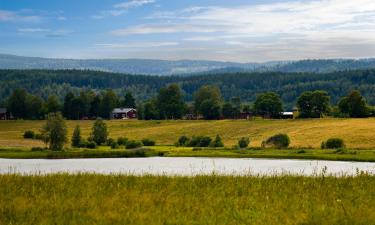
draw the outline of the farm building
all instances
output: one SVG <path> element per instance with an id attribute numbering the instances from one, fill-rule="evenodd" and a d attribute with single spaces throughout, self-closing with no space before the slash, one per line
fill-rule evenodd
<path id="1" fill-rule="evenodd" d="M 8 112 L 6 108 L 0 108 L 0 120 L 5 120 L 12 119 L 12 117 L 10 113 Z"/>
<path id="2" fill-rule="evenodd" d="M 112 111 L 111 115 L 111 119 L 133 119 L 137 118 L 137 113 L 136 109 L 132 108 L 116 108 Z"/>

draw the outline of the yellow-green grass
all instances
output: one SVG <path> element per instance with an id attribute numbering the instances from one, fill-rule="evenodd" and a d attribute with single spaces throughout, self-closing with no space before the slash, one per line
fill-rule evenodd
<path id="1" fill-rule="evenodd" d="M 135 176 L 115 175 L 106 176 L 102 175 L 86 174 L 74 175 L 58 174 L 56 175 L 36 176 L 0 175 L 0 220 L 0 224 L 77 224 L 81 225 L 90 224 L 130 224 L 134 225 L 143 224 L 147 225 L 170 224 L 208 224 L 274 224 L 286 225 L 303 224 L 336 225 L 374 224 L 375 218 L 375 177 L 368 175 L 360 175 L 356 177 L 304 177 L 282 176 L 271 177 L 207 176 L 183 177 L 149 176 L 139 177 Z"/>
<path id="2" fill-rule="evenodd" d="M 348 148 L 357 148 L 366 149 L 375 148 L 375 118 L 363 119 L 342 119 L 328 118 L 326 119 L 288 120 L 232 120 L 210 121 L 141 121 L 135 120 L 105 121 L 108 124 L 110 136 L 114 138 L 121 136 L 125 136 L 131 139 L 135 139 L 140 140 L 144 138 L 150 138 L 156 141 L 158 145 L 173 145 L 180 135 L 185 135 L 189 136 L 198 135 L 208 135 L 212 137 L 218 134 L 222 137 L 224 144 L 228 147 L 235 145 L 240 137 L 247 136 L 251 139 L 250 147 L 259 147 L 262 141 L 272 135 L 279 133 L 287 133 L 291 139 L 291 148 L 308 147 L 319 148 L 322 141 L 332 137 L 343 138 Z M 40 141 L 23 139 L 22 135 L 25 130 L 31 130 L 38 131 L 44 123 L 44 121 L 0 121 L 0 147 L 21 147 L 44 146 Z M 90 133 L 93 121 L 68 121 L 69 133 L 69 138 L 76 124 L 81 126 L 83 136 L 88 137 Z"/>

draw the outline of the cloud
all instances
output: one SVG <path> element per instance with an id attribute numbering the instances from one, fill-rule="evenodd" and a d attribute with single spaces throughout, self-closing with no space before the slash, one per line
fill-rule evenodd
<path id="1" fill-rule="evenodd" d="M 152 24 L 150 25 L 142 25 L 130 27 L 128 28 L 115 30 L 111 32 L 114 35 L 118 36 L 122 36 L 142 34 L 153 34 L 174 33 L 210 33 L 222 31 L 226 28 L 220 27 L 209 26 L 203 25 L 201 26 L 193 24 Z"/>
<path id="2" fill-rule="evenodd" d="M 21 28 L 17 29 L 18 32 L 25 33 L 33 33 L 42 32 L 46 32 L 50 31 L 49 29 L 39 28 Z"/>
<path id="3" fill-rule="evenodd" d="M 148 48 L 159 47 L 172 46 L 176 46 L 180 44 L 177 42 L 132 42 L 130 43 L 121 43 L 123 44 L 117 43 L 103 43 L 97 44 L 94 46 L 105 48 L 117 49 L 126 48 Z"/>
<path id="4" fill-rule="evenodd" d="M 24 12 L 20 11 L 16 11 L 0 10 L 0 22 L 36 22 L 41 20 L 42 18 L 42 17 L 35 15 L 26 15 Z"/>
<path id="5" fill-rule="evenodd" d="M 124 14 L 130 10 L 136 8 L 151 4 L 155 3 L 157 1 L 153 0 L 130 0 L 130 1 L 119 3 L 112 6 L 112 9 L 108 10 L 104 10 L 102 11 L 97 15 L 92 16 L 92 18 L 97 19 L 102 19 L 106 17 L 107 16 L 119 16 Z"/>
<path id="6" fill-rule="evenodd" d="M 131 0 L 129 1 L 120 3 L 113 6 L 115 8 L 127 9 L 140 7 L 144 5 L 155 3 L 155 0 Z"/>

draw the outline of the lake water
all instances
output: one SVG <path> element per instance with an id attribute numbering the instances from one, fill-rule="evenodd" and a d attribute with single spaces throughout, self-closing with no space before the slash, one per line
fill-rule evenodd
<path id="1" fill-rule="evenodd" d="M 235 175 L 265 175 L 288 174 L 307 175 L 307 176 L 320 174 L 325 170 L 326 174 L 341 175 L 354 175 L 359 171 L 364 171 L 375 175 L 375 163 L 353 162 L 324 161 L 320 160 L 291 160 L 269 159 L 241 159 L 219 158 L 185 158 L 153 157 L 151 158 L 124 158 L 102 159 L 63 159 L 59 160 L 37 159 L 0 159 L 0 173 L 43 174 L 64 172 L 71 173 L 83 173 L 116 174 L 128 174 L 143 175 L 147 174 L 160 175 L 187 175 L 210 174 L 214 173 L 218 174 Z"/>

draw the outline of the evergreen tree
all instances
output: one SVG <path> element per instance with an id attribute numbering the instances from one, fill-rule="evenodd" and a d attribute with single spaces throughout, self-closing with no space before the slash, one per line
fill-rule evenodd
<path id="1" fill-rule="evenodd" d="M 110 118 L 110 115 L 113 109 L 118 106 L 119 100 L 118 101 L 118 96 L 110 89 L 108 89 L 108 90 L 104 92 L 102 100 L 100 106 L 100 116 L 104 118 Z"/>
<path id="2" fill-rule="evenodd" d="M 27 94 L 26 90 L 22 89 L 15 89 L 10 97 L 9 96 L 8 103 L 8 109 L 12 114 L 14 117 L 19 119 L 22 118 L 26 118 L 27 116 L 27 110 L 26 112 L 27 107 L 26 102 Z"/>
<path id="3" fill-rule="evenodd" d="M 122 106 L 126 108 L 137 108 L 136 105 L 135 99 L 134 98 L 131 93 L 132 92 L 127 92 L 125 95 L 124 99 L 122 103 Z"/>
<path id="4" fill-rule="evenodd" d="M 228 119 L 232 119 L 234 116 L 234 108 L 231 103 L 227 102 L 223 104 L 222 110 L 222 114 L 224 118 Z"/>
<path id="5" fill-rule="evenodd" d="M 72 92 L 68 92 L 68 95 L 67 93 L 64 99 L 63 110 L 63 114 L 66 118 L 71 119 L 73 119 L 74 115 L 73 117 L 72 102 L 75 97 L 73 93 Z"/>
<path id="6" fill-rule="evenodd" d="M 102 119 L 97 119 L 94 124 L 92 128 L 92 131 L 91 136 L 93 141 L 98 145 L 100 145 L 106 142 L 107 140 L 108 135 L 107 126 Z"/>
<path id="7" fill-rule="evenodd" d="M 46 103 L 45 101 L 45 105 L 47 112 L 48 113 L 54 113 L 60 111 L 61 108 L 58 100 L 56 96 L 54 95 L 50 95 L 47 99 Z"/>
<path id="8" fill-rule="evenodd" d="M 49 143 L 49 149 L 56 151 L 62 150 L 64 146 L 67 141 L 67 127 L 64 119 L 61 114 L 61 113 L 57 112 L 59 113 L 51 113 L 47 116 L 47 120 L 45 125 L 43 126 L 42 131 L 42 136 L 43 136 L 46 143 Z"/>
<path id="9" fill-rule="evenodd" d="M 80 145 L 82 141 L 80 127 L 81 126 L 77 125 L 74 130 L 71 141 L 72 145 L 72 147 L 80 147 Z"/>

